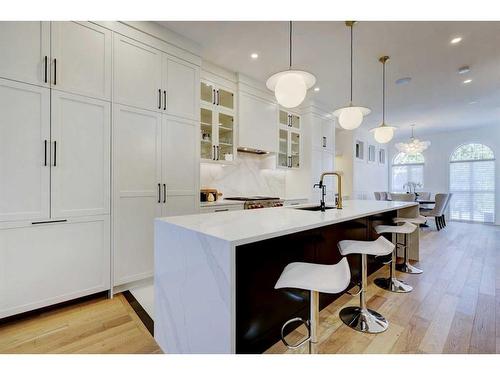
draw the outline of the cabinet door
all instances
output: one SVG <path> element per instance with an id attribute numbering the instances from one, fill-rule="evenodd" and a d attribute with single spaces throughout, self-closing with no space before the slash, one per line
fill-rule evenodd
<path id="1" fill-rule="evenodd" d="M 0 79 L 0 221 L 45 219 L 49 217 L 49 209 L 50 167 L 49 163 L 50 131 L 50 90 L 46 88 Z"/>
<path id="2" fill-rule="evenodd" d="M 162 180 L 165 185 L 162 199 L 164 216 L 177 215 L 193 213 L 198 212 L 199 191 L 198 187 L 199 173 L 199 161 L 198 156 L 199 152 L 196 137 L 199 131 L 195 122 L 177 119 L 172 117 L 164 116 L 162 130 L 163 135 Z"/>
<path id="3" fill-rule="evenodd" d="M 217 160 L 225 160 L 232 161 L 234 158 L 234 116 L 230 114 L 219 111 L 217 114 L 217 118 L 216 122 L 218 131 L 217 143 L 218 142 L 216 149 L 217 151 Z"/>
<path id="4" fill-rule="evenodd" d="M 285 168 L 289 166 L 288 150 L 289 148 L 289 133 L 287 130 L 281 129 L 279 131 L 279 145 L 278 162 L 278 166 L 281 167 L 285 167 Z"/>
<path id="5" fill-rule="evenodd" d="M 109 102 L 61 92 L 52 90 L 52 110 L 51 179 L 52 217 L 57 218 L 106 214 L 110 213 L 110 123 L 111 123 Z"/>
<path id="6" fill-rule="evenodd" d="M 153 272 L 154 218 L 161 216 L 162 203 L 160 203 L 161 187 L 161 114 L 121 105 L 115 105 L 114 110 L 113 122 L 114 208 L 114 286 L 152 276 Z"/>
<path id="7" fill-rule="evenodd" d="M 214 85 L 206 81 L 201 81 L 200 84 L 200 96 L 201 104 L 204 104 L 210 106 L 215 105 L 215 89 Z"/>
<path id="8" fill-rule="evenodd" d="M 322 122 L 322 142 L 321 146 L 326 150 L 330 152 L 334 152 L 334 125 L 333 120 L 323 119 Z"/>
<path id="9" fill-rule="evenodd" d="M 290 126 L 295 129 L 300 129 L 300 117 L 296 115 L 292 114 L 290 114 Z"/>
<path id="10" fill-rule="evenodd" d="M 51 80 L 53 87 L 75 93 L 108 100 L 111 96 L 111 31 L 88 22 L 52 22 L 51 31 L 51 43 L 52 59 L 57 61 L 56 75 Z"/>
<path id="11" fill-rule="evenodd" d="M 162 52 L 153 48 L 118 34 L 114 34 L 114 54 L 113 59 L 114 71 L 114 91 L 113 93 L 115 102 L 149 110 L 159 111 L 163 111 L 162 106 L 161 78 Z"/>
<path id="12" fill-rule="evenodd" d="M 234 101 L 234 93 L 228 90 L 222 88 L 218 88 L 216 94 L 216 105 L 222 109 L 222 110 L 226 109 L 224 110 L 234 111 L 235 102 Z"/>
<path id="13" fill-rule="evenodd" d="M 0 49 L 1 53 L 0 64 L 0 77 L 40 85 L 48 86 L 50 81 L 50 71 L 49 67 L 50 59 L 50 22 L 32 22 L 4 21 L 0 23 Z M 47 57 L 47 67 L 45 64 L 45 57 Z"/>
<path id="14" fill-rule="evenodd" d="M 300 166 L 300 151 L 301 147 L 300 140 L 300 134 L 292 131 L 290 133 L 290 167 L 293 168 L 299 168 Z"/>
<path id="15" fill-rule="evenodd" d="M 163 61 L 163 90 L 167 90 L 163 97 L 164 103 L 164 107 L 169 115 L 172 115 L 194 120 L 198 120 L 199 98 L 200 94 L 199 87 L 199 68 L 194 65 L 164 54 Z"/>
<path id="16" fill-rule="evenodd" d="M 215 124 L 215 115 L 212 107 L 207 108 L 203 107 L 200 110 L 200 130 L 201 134 L 200 141 L 200 151 L 201 159 L 210 160 L 214 160 L 216 154 L 215 149 L 216 138 L 217 136 L 216 131 L 213 130 L 218 128 Z"/>
<path id="17" fill-rule="evenodd" d="M 72 219 L 65 223 L 34 225 L 0 230 L 0 279 L 0 318 L 54 304 L 109 289 L 110 285 L 110 223 L 108 215 L 99 218 L 85 219 Z"/>

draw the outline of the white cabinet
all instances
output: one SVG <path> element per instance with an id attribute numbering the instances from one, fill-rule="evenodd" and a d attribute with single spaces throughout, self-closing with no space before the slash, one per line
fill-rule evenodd
<path id="1" fill-rule="evenodd" d="M 0 24 L 0 49 L 1 53 L 0 64 L 0 77 L 24 82 L 39 85 L 49 85 L 50 77 L 50 22 L 1 21 Z"/>
<path id="2" fill-rule="evenodd" d="M 239 134 L 238 147 L 243 148 L 249 148 L 255 150 L 261 150 L 269 152 L 277 152 L 277 144 L 276 140 L 278 129 L 278 125 L 276 120 L 278 115 L 278 107 L 276 103 L 267 100 L 245 92 L 241 90 L 238 94 L 239 105 L 238 103 L 238 124 Z"/>
<path id="3" fill-rule="evenodd" d="M 223 212 L 232 211 L 243 210 L 244 208 L 244 204 L 235 204 L 223 205 L 225 204 L 218 205 L 217 203 L 217 205 L 201 207 L 200 209 L 200 213 L 212 213 Z"/>
<path id="4" fill-rule="evenodd" d="M 65 218 L 79 216 L 110 214 L 110 132 L 111 122 L 109 102 L 61 92 L 52 91 L 52 125 L 51 186 L 52 218 Z"/>
<path id="5" fill-rule="evenodd" d="M 297 114 L 292 113 L 281 110 L 279 112 L 278 154 L 277 161 L 279 168 L 293 168 L 295 169 L 300 168 L 301 152 L 300 118 Z"/>
<path id="6" fill-rule="evenodd" d="M 50 171 L 50 90 L 46 88 L 0 79 L 0 221 L 25 220 L 34 220 L 45 219 L 49 217 Z"/>
<path id="7" fill-rule="evenodd" d="M 161 87 L 162 52 L 158 50 L 116 33 L 114 35 L 113 78 L 114 91 L 113 94 L 115 102 L 149 110 L 161 111 L 163 107 Z"/>
<path id="8" fill-rule="evenodd" d="M 200 118 L 201 139 L 200 144 L 201 159 L 205 160 L 229 162 L 234 161 L 235 149 L 235 108 L 234 94 L 231 90 L 218 86 L 208 81 L 202 81 L 200 84 L 200 97 L 201 101 Z"/>
<path id="9" fill-rule="evenodd" d="M 51 29 L 52 86 L 61 90 L 88 96 L 110 100 L 111 94 L 111 31 L 88 22 L 52 22 Z"/>
<path id="10" fill-rule="evenodd" d="M 115 33 L 114 44 L 114 102 L 148 110 L 156 111 L 194 120 L 198 119 L 198 97 L 199 68 L 195 65 L 169 55 L 161 51 Z"/>
<path id="11" fill-rule="evenodd" d="M 85 218 L 71 219 L 66 222 L 34 225 L 30 224 L 0 229 L 0 318 L 106 290 L 110 287 L 109 269 L 110 265 L 109 215 L 96 218 Z"/>
<path id="12" fill-rule="evenodd" d="M 199 130 L 196 122 L 121 105 L 117 105 L 114 110 L 113 132 L 114 136 L 114 182 L 114 284 L 118 285 L 152 276 L 153 270 L 154 227 L 153 222 L 156 217 L 194 213 L 198 211 L 199 192 L 198 187 L 199 161 L 198 156 L 199 152 L 197 135 Z"/>

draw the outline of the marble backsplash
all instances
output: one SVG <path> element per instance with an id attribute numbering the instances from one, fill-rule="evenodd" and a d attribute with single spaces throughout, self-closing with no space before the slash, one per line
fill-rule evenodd
<path id="1" fill-rule="evenodd" d="M 233 164 L 223 165 L 212 163 L 201 163 L 200 172 L 200 184 L 201 188 L 214 188 L 223 193 L 222 198 L 232 196 L 245 195 L 265 195 L 283 197 L 286 195 L 285 185 L 286 177 L 286 170 L 275 169 L 275 155 L 266 156 L 243 153 L 239 153 L 237 159 Z"/>

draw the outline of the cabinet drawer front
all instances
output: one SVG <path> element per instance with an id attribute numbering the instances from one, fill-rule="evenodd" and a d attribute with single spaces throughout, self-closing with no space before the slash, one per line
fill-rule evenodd
<path id="1" fill-rule="evenodd" d="M 109 289 L 110 285 L 110 231 L 109 216 L 106 217 L 52 224 L 44 224 L 0 230 L 0 318 L 61 302 L 67 300 Z"/>
<path id="2" fill-rule="evenodd" d="M 111 31 L 88 22 L 52 22 L 51 35 L 52 59 L 57 59 L 57 74 L 55 87 L 70 92 L 108 100 L 111 98 Z M 54 83 L 54 76 L 50 82 Z"/>
<path id="3" fill-rule="evenodd" d="M 40 219 L 49 218 L 49 202 L 50 170 L 48 150 L 50 143 L 50 90 L 46 88 L 0 79 L 0 221 Z"/>

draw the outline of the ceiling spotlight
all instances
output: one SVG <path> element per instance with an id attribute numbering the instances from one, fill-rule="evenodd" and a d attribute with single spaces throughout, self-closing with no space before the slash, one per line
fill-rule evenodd
<path id="1" fill-rule="evenodd" d="M 320 90 L 320 88 L 319 87 L 315 87 L 314 90 L 315 92 L 319 92 Z"/>
<path id="2" fill-rule="evenodd" d="M 467 79 L 463 81 L 464 84 L 468 84 L 472 82 L 472 79 Z"/>
<path id="3" fill-rule="evenodd" d="M 394 82 L 398 85 L 407 84 L 413 79 L 410 77 L 403 77 L 398 79 Z"/>
<path id="4" fill-rule="evenodd" d="M 470 67 L 468 66 L 463 66 L 459 68 L 458 73 L 461 74 L 465 74 L 469 72 L 470 72 Z"/>
<path id="5" fill-rule="evenodd" d="M 256 59 L 260 56 L 256 53 L 253 53 L 249 56 L 253 59 Z"/>
<path id="6" fill-rule="evenodd" d="M 455 44 L 459 43 L 462 39 L 461 37 L 457 37 L 453 38 L 450 42 L 451 44 Z"/>

